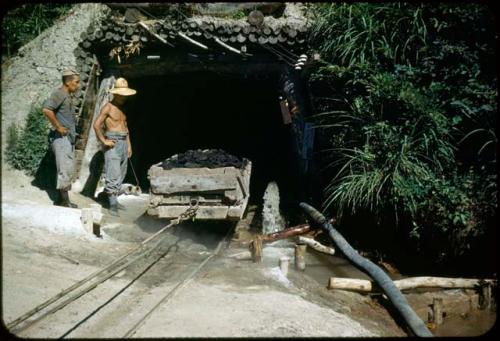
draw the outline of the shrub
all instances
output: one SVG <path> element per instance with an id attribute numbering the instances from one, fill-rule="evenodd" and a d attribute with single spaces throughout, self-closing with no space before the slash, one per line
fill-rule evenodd
<path id="1" fill-rule="evenodd" d="M 41 162 L 48 150 L 47 131 L 48 133 L 48 122 L 41 110 L 41 106 L 36 108 L 32 108 L 26 119 L 26 123 L 24 128 L 20 133 L 15 143 L 8 143 L 8 152 L 6 152 L 7 160 L 14 168 L 26 171 L 28 175 L 35 175 L 35 174 L 39 167 Z M 16 140 L 14 130 L 15 128 L 8 129 L 12 135 L 11 141 Z"/>

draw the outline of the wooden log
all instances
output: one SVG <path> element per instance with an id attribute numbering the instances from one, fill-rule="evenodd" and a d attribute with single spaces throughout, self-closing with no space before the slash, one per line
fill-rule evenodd
<path id="1" fill-rule="evenodd" d="M 335 254 L 335 250 L 334 248 L 325 246 L 311 238 L 309 238 L 302 236 L 298 236 L 298 242 L 302 244 L 305 244 L 309 246 L 317 251 L 328 254 L 333 255 Z"/>
<path id="2" fill-rule="evenodd" d="M 145 20 L 146 18 L 138 9 L 132 8 L 128 8 L 125 10 L 124 17 L 124 21 L 128 23 L 136 23 L 140 21 Z"/>
<path id="3" fill-rule="evenodd" d="M 93 233 L 93 210 L 90 208 L 83 208 L 81 211 L 81 219 L 82 225 L 84 229 L 87 233 Z"/>
<path id="4" fill-rule="evenodd" d="M 262 260 L 262 240 L 260 236 L 256 236 L 252 242 L 249 245 L 250 250 L 252 257 L 253 262 L 261 262 Z"/>
<path id="5" fill-rule="evenodd" d="M 289 29 L 288 32 L 287 31 L 289 37 L 294 38 L 297 36 L 297 31 L 293 29 Z"/>
<path id="6" fill-rule="evenodd" d="M 81 72 L 84 73 L 89 73 L 91 69 L 91 66 L 87 65 L 89 64 L 85 64 L 81 66 Z M 83 83 L 81 87 L 82 89 L 84 88 L 84 84 Z"/>
<path id="7" fill-rule="evenodd" d="M 134 27 L 128 26 L 125 32 L 125 34 L 128 36 L 132 36 L 134 32 Z"/>
<path id="8" fill-rule="evenodd" d="M 263 34 L 267 35 L 271 35 L 271 31 L 272 32 L 270 28 L 268 27 L 264 27 L 262 31 Z"/>
<path id="9" fill-rule="evenodd" d="M 258 26 L 262 24 L 264 20 L 264 16 L 262 12 L 257 10 L 254 10 L 249 13 L 247 20 L 251 25 Z"/>
<path id="10" fill-rule="evenodd" d="M 209 39 L 213 37 L 213 35 L 209 32 L 204 32 L 203 35 L 206 39 Z"/>
<path id="11" fill-rule="evenodd" d="M 114 34 L 113 36 L 113 40 L 117 42 L 121 41 L 122 36 L 119 34 Z"/>
<path id="12" fill-rule="evenodd" d="M 141 36 L 140 39 L 140 41 L 144 43 L 148 42 L 148 38 L 145 36 Z"/>
<path id="13" fill-rule="evenodd" d="M 251 33 L 251 26 L 247 25 L 243 27 L 242 30 L 242 31 L 244 35 L 249 35 L 247 34 Z"/>
<path id="14" fill-rule="evenodd" d="M 242 43 L 245 42 L 246 38 L 244 35 L 240 34 L 238 34 L 236 38 L 236 39 L 238 43 Z"/>
<path id="15" fill-rule="evenodd" d="M 259 36 L 258 41 L 261 44 L 266 44 L 268 42 L 268 38 L 264 36 Z"/>
<path id="16" fill-rule="evenodd" d="M 441 298 L 433 298 L 432 308 L 433 312 L 433 322 L 437 325 L 441 325 L 443 322 L 443 299 Z"/>
<path id="17" fill-rule="evenodd" d="M 289 263 L 290 259 L 289 257 L 281 257 L 279 261 L 279 266 L 280 270 L 284 276 L 287 276 L 289 267 Z"/>
<path id="18" fill-rule="evenodd" d="M 104 34 L 102 30 L 99 29 L 99 31 L 98 29 L 95 33 L 95 37 L 96 39 L 100 39 L 103 38 Z"/>
<path id="19" fill-rule="evenodd" d="M 472 289 L 482 285 L 482 283 L 496 283 L 496 281 L 491 279 L 485 280 L 476 279 L 454 278 L 435 277 L 424 276 L 420 277 L 413 277 L 394 281 L 394 283 L 399 290 L 409 290 L 417 288 L 431 288 L 454 289 Z M 351 290 L 361 292 L 368 292 L 377 291 L 378 289 L 374 287 L 372 281 L 368 280 L 331 277 L 329 283 L 329 289 L 338 289 Z"/>
<path id="20" fill-rule="evenodd" d="M 105 35 L 105 39 L 107 40 L 111 40 L 112 39 L 114 34 L 110 31 L 107 31 Z"/>
<path id="21" fill-rule="evenodd" d="M 228 37 L 226 36 L 220 36 L 220 38 L 217 38 L 221 40 L 219 41 L 226 42 L 228 41 Z"/>
<path id="22" fill-rule="evenodd" d="M 257 36 L 253 33 L 249 34 L 248 37 L 249 41 L 253 43 L 257 42 Z"/>
<path id="23" fill-rule="evenodd" d="M 131 40 L 134 42 L 138 42 L 140 40 L 140 36 L 135 34 L 131 36 Z"/>
<path id="24" fill-rule="evenodd" d="M 84 72 L 81 72 L 80 75 L 80 81 L 84 82 L 85 81 L 88 79 L 88 74 Z"/>
<path id="25" fill-rule="evenodd" d="M 280 33 L 277 37 L 278 38 L 278 42 L 282 43 L 286 41 L 287 41 L 287 39 L 284 35 Z"/>
<path id="26" fill-rule="evenodd" d="M 274 36 L 272 36 L 268 38 L 268 42 L 271 44 L 277 44 L 278 40 L 278 38 Z"/>
<path id="27" fill-rule="evenodd" d="M 487 310 L 491 309 L 491 295 L 492 297 L 491 287 L 490 283 L 486 283 L 486 284 L 482 286 L 480 294 L 480 302 L 479 306 L 481 310 Z"/>
<path id="28" fill-rule="evenodd" d="M 93 45 L 88 41 L 87 40 L 82 43 L 82 47 L 86 49 L 88 49 Z"/>
<path id="29" fill-rule="evenodd" d="M 159 35 L 151 30 L 144 22 L 138 22 L 138 25 L 142 27 L 152 35 L 163 43 L 171 46 L 172 47 L 174 46 L 168 42 L 163 38 Z"/>
<path id="30" fill-rule="evenodd" d="M 305 260 L 305 256 L 307 248 L 307 244 L 296 244 L 295 247 L 295 268 L 298 270 L 304 271 L 306 265 Z"/>
<path id="31" fill-rule="evenodd" d="M 233 36 L 230 36 L 229 39 L 230 42 L 233 43 L 237 42 L 237 38 L 234 34 Z"/>

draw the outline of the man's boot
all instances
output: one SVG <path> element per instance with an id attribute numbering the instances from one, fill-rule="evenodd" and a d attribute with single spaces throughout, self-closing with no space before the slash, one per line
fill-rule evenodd
<path id="1" fill-rule="evenodd" d="M 60 206 L 73 208 L 77 208 L 78 207 L 77 205 L 70 202 L 69 198 L 68 189 L 60 189 Z"/>
<path id="2" fill-rule="evenodd" d="M 112 194 L 109 194 L 109 210 L 110 215 L 117 216 L 117 217 L 119 216 L 118 211 L 118 205 L 117 196 Z"/>

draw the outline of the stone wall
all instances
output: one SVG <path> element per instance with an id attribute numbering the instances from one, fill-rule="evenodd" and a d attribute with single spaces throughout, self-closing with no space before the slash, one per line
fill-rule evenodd
<path id="1" fill-rule="evenodd" d="M 69 66 L 77 68 L 74 51 L 81 39 L 80 35 L 93 25 L 98 23 L 109 12 L 109 8 L 105 5 L 97 3 L 84 3 L 75 5 L 68 14 L 56 21 L 54 25 L 44 31 L 36 38 L 24 46 L 19 50 L 18 55 L 2 64 L 1 95 L 2 137 L 2 152 L 5 147 L 7 128 L 14 122 L 19 128 L 23 126 L 27 115 L 33 105 L 38 105 L 56 88 L 61 85 L 61 73 L 64 68 Z"/>

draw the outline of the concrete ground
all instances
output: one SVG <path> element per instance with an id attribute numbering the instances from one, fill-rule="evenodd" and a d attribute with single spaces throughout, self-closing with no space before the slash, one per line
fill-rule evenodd
<path id="1" fill-rule="evenodd" d="M 238 224 L 238 230 L 226 244 L 219 255 L 211 259 L 194 278 L 150 315 L 132 337 L 242 337 L 407 336 L 388 310 L 369 296 L 343 291 L 331 291 L 326 288 L 328 276 L 349 274 L 360 279 L 365 276 L 338 256 L 333 263 L 327 263 L 312 252 L 307 252 L 305 272 L 295 270 L 292 262 L 288 275 L 284 276 L 278 269 L 278 259 L 287 254 L 293 261 L 293 242 L 282 242 L 264 246 L 262 263 L 253 263 L 245 243 L 251 235 L 251 231 L 244 226 L 249 221 Z M 101 238 L 81 232 L 70 218 L 61 219 L 74 214 L 72 209 L 54 208 L 48 196 L 30 185 L 30 178 L 7 168 L 2 174 L 2 317 L 5 324 L 81 279 L 110 263 L 166 224 L 143 214 L 147 205 L 147 197 L 119 197 L 120 202 L 128 208 L 118 219 L 105 214 L 101 231 Z M 128 330 L 139 321 L 169 292 L 211 254 L 230 226 L 223 224 L 186 222 L 175 229 L 169 230 L 158 251 L 135 264 L 30 329 L 22 332 L 17 336 L 50 338 L 63 336 L 85 338 L 123 337 Z M 72 193 L 73 200 L 83 207 L 95 202 L 88 198 Z M 413 303 L 422 308 L 425 315 L 425 301 Z M 23 212 L 29 212 L 30 219 L 23 218 Z M 79 329 L 71 330 L 76 323 L 80 323 Z M 161 259 L 155 262 L 159 254 Z"/>

